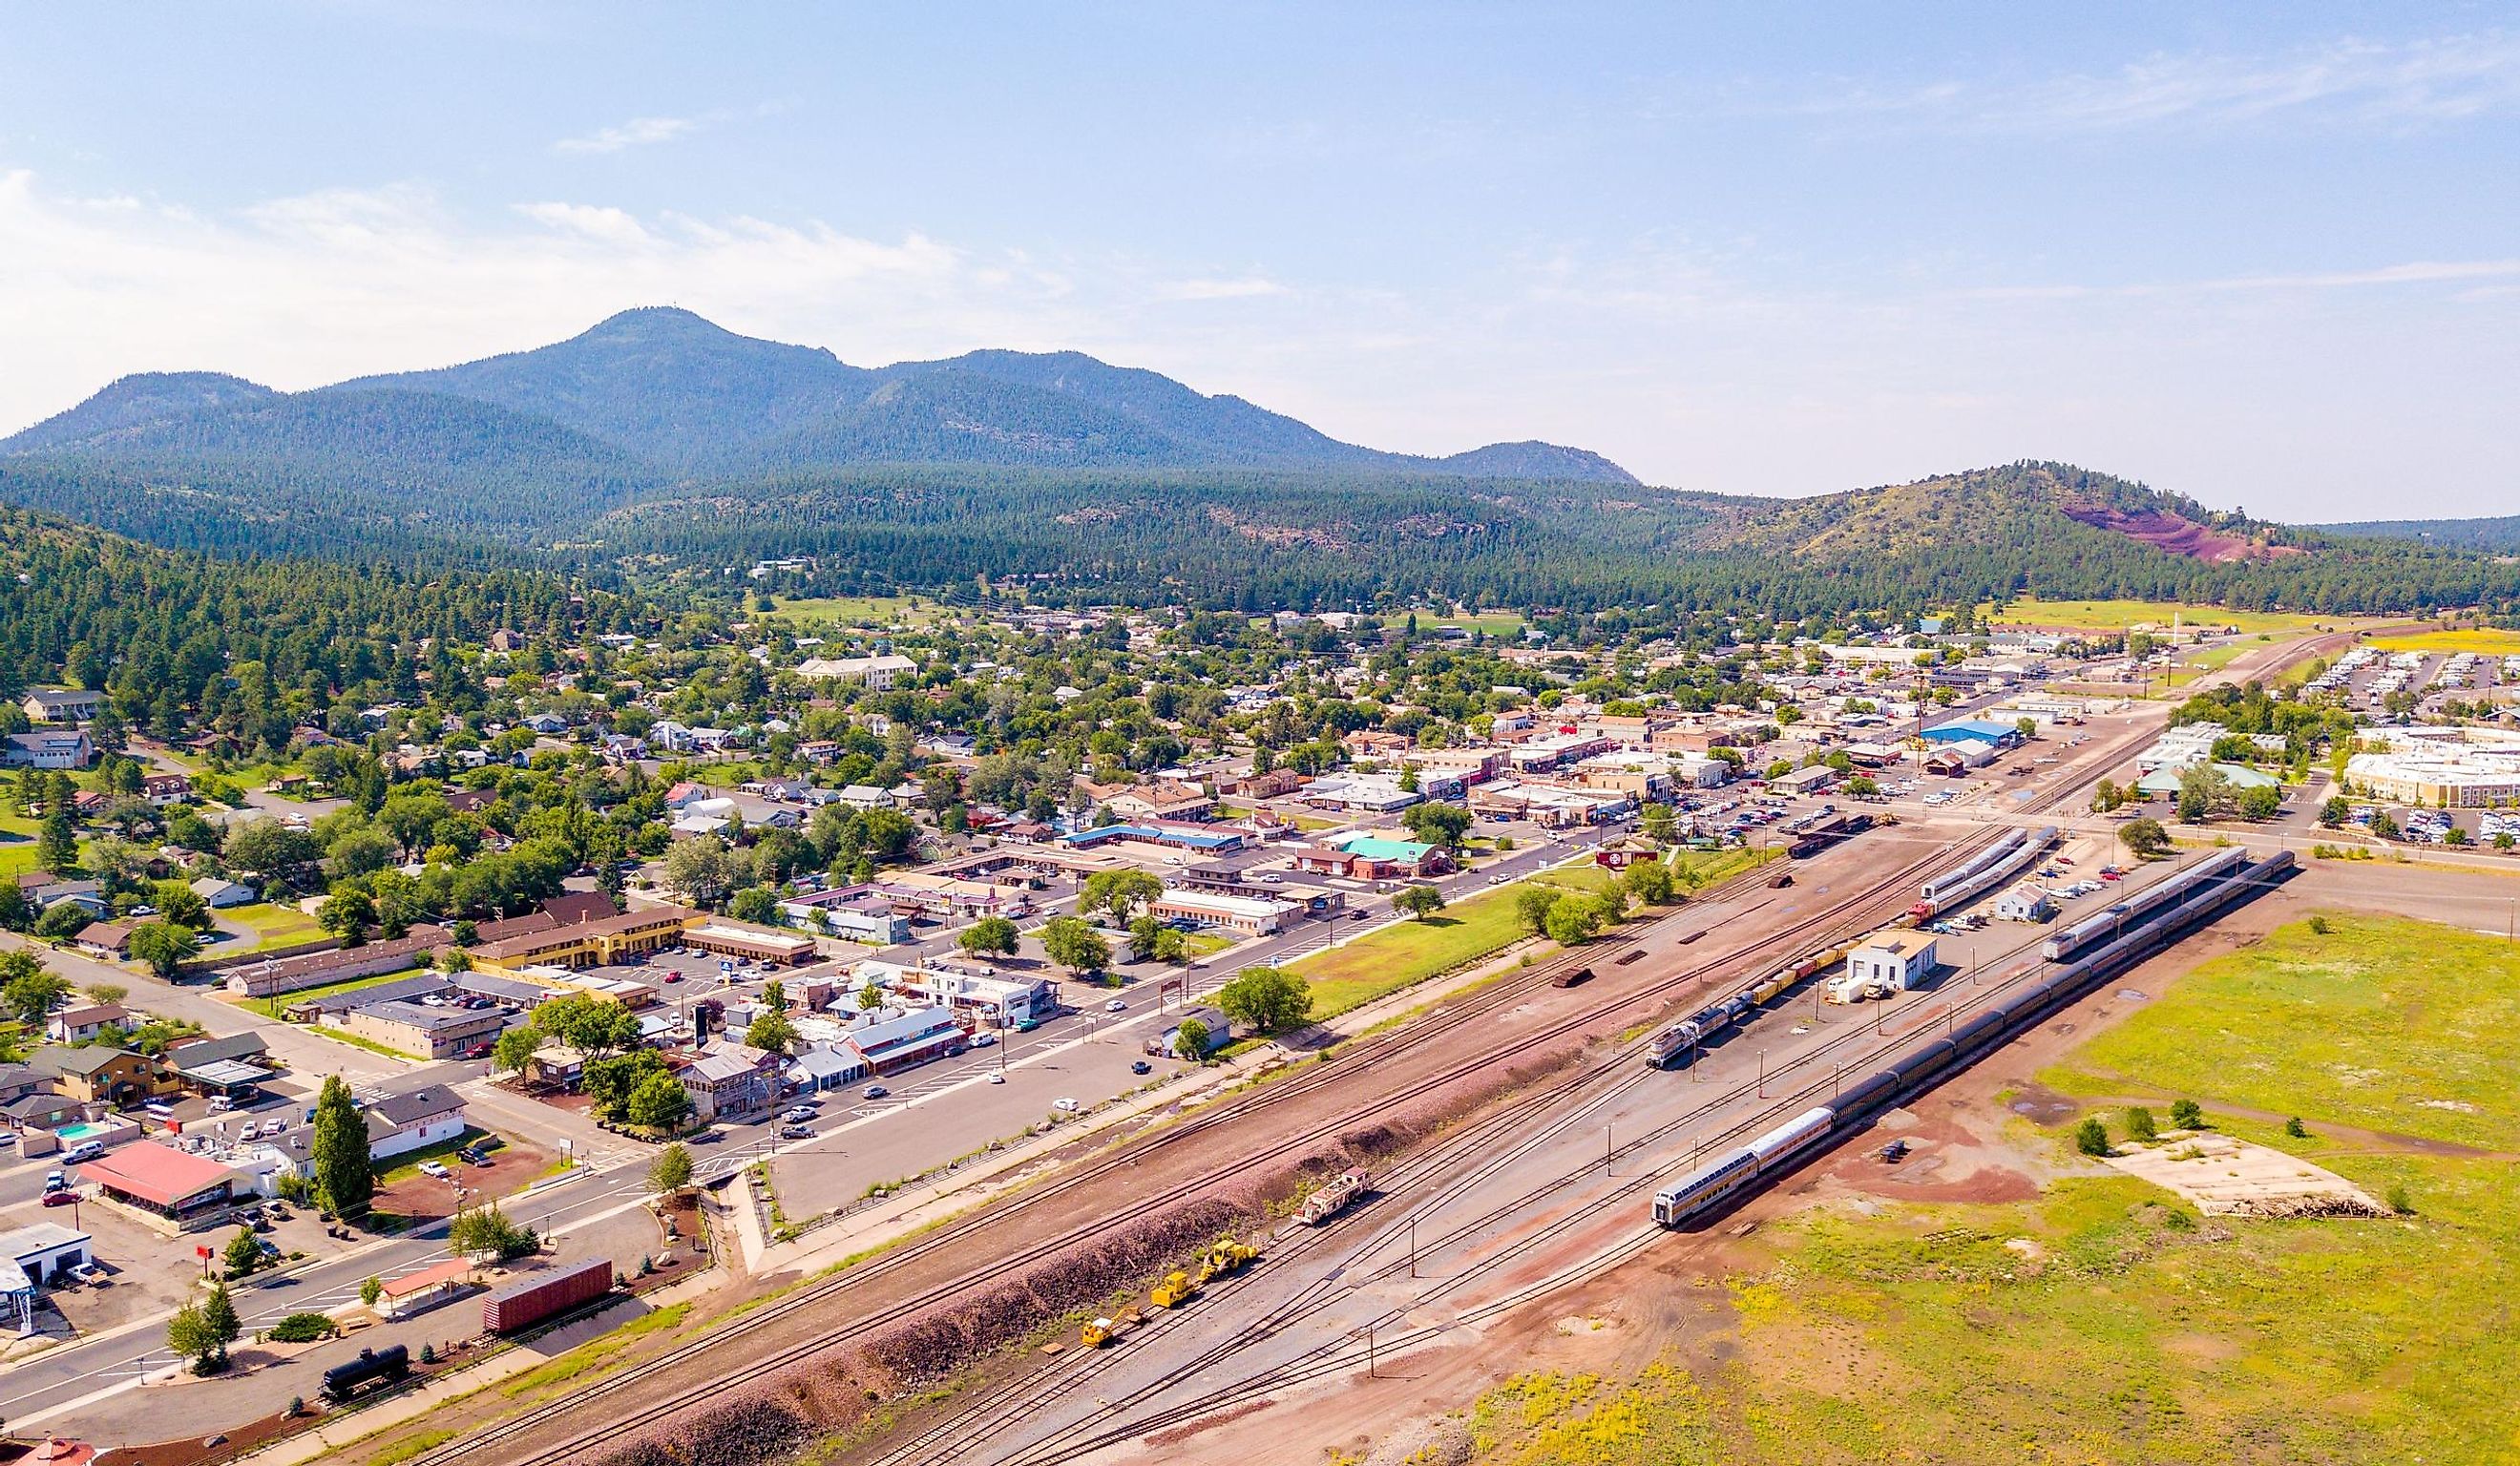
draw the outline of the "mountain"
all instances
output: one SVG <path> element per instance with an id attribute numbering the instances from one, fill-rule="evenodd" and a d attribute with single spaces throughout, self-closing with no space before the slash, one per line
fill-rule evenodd
<path id="1" fill-rule="evenodd" d="M 1348 444 L 1235 396 L 1207 396 L 1154 372 L 1113 366 L 1076 352 L 975 351 L 957 358 L 858 369 L 825 350 L 740 336 L 683 309 L 644 308 L 622 312 L 561 343 L 437 369 L 371 377 L 289 396 L 212 374 L 128 378 L 62 416 L 0 442 L 0 457 L 67 453 L 126 462 L 135 455 L 320 454 L 325 470 L 360 484 L 419 484 L 467 455 L 478 466 L 503 458 L 550 474 L 537 490 L 592 504 L 582 480 L 740 479 L 763 472 L 884 463 L 968 464 L 1040 467 L 1252 467 L 1636 482 L 1600 456 L 1540 443 L 1499 444 L 1443 459 L 1389 453 Z M 321 424 L 347 416 L 362 422 L 362 435 L 329 434 Z M 488 470 L 503 483 L 529 481 L 505 466 Z M 450 427 L 472 441 L 448 443 Z"/>
<path id="2" fill-rule="evenodd" d="M 2474 518 L 2362 521 L 2318 525 L 2322 533 L 2347 538 L 2389 538 L 2413 540 L 2436 546 L 2500 553 L 2520 553 L 2520 515 Z"/>
<path id="3" fill-rule="evenodd" d="M 119 378 L 81 403 L 0 442 L 0 453 L 20 453 L 73 446 L 104 444 L 135 428 L 236 406 L 259 404 L 281 396 L 275 390 L 239 378 L 218 373 L 142 373 Z"/>
<path id="4" fill-rule="evenodd" d="M 642 307 L 619 313 L 579 335 L 552 345 L 439 369 L 354 379 L 330 390 L 390 388 L 466 398 L 544 419 L 669 466 L 692 469 L 741 458 L 745 447 L 865 399 L 878 383 L 873 374 L 843 364 L 829 350 L 777 343 L 735 334 L 685 309 Z"/>

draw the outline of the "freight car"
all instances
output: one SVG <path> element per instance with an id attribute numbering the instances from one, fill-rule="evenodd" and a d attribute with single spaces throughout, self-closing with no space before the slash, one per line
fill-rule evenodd
<path id="1" fill-rule="evenodd" d="M 326 1370 L 322 1378 L 321 1393 L 326 1399 L 338 1402 L 349 1400 L 364 1387 L 372 1383 L 390 1385 L 406 1378 L 410 1371 L 409 1355 L 406 1346 L 394 1345 L 381 1350 L 363 1349 L 354 1360 Z"/>
<path id="2" fill-rule="evenodd" d="M 2182 874 L 2180 888 L 2132 919 L 2124 930 L 2001 999 L 1949 1033 L 1868 1074 L 1840 1083 L 1830 1103 L 1814 1109 L 1733 1150 L 1713 1158 L 1653 1196 L 1652 1214 L 1657 1225 L 1676 1226 L 1715 1208 L 1766 1177 L 1788 1168 L 1798 1154 L 1832 1133 L 1940 1079 L 1949 1070 L 2037 1025 L 2111 972 L 2161 948 L 2228 906 L 2282 879 L 2295 866 L 2292 853 L 2280 850 L 2240 870 L 2235 863 L 2220 863 L 2208 873 L 2203 864 Z"/>
<path id="3" fill-rule="evenodd" d="M 1844 958 L 1847 949 L 1841 945 L 1810 955 L 1749 987 L 1721 1000 L 1657 1032 L 1645 1044 L 1644 1059 L 1648 1066 L 1663 1069 L 1703 1043 L 1754 1014 L 1760 1007 L 1799 982 Z"/>
<path id="4" fill-rule="evenodd" d="M 1305 1198 L 1297 1214 L 1297 1220 L 1305 1224 L 1317 1226 L 1325 1224 L 1341 1210 L 1364 1193 L 1368 1184 L 1368 1174 L 1362 1170 L 1349 1170 L 1328 1182 Z"/>
<path id="5" fill-rule="evenodd" d="M 1807 859 L 1839 842 L 1868 830 L 1873 822 L 1870 814 L 1860 813 L 1832 813 L 1821 817 L 1801 831 L 1787 848 L 1788 859 Z"/>
<path id="6" fill-rule="evenodd" d="M 529 1278 L 488 1295 L 483 1301 L 483 1329 L 488 1334 L 501 1335 L 526 1328 L 599 1299 L 612 1289 L 615 1277 L 610 1261 L 600 1259 Z"/>
<path id="7" fill-rule="evenodd" d="M 1552 979 L 1551 986 L 1557 988 L 1570 988 L 1591 980 L 1595 975 L 1594 969 L 1588 965 L 1560 971 Z"/>

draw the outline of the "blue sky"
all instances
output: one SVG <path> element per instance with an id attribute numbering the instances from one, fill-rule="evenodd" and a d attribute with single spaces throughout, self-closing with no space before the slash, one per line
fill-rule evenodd
<path id="1" fill-rule="evenodd" d="M 290 388 L 540 344 L 632 304 L 679 302 L 745 333 L 827 346 L 859 364 L 995 346 L 1080 349 L 1254 399 L 1358 442 L 1429 453 L 1529 436 L 1595 447 L 1655 483 L 1731 492 L 1811 494 L 2030 456 L 2062 459 L 2295 519 L 2520 511 L 2511 468 L 2520 354 L 2520 9 L 2506 6 L 2062 7 L 394 5 L 18 8 L 0 70 L 0 431 L 42 418 L 126 371 L 216 367 Z"/>

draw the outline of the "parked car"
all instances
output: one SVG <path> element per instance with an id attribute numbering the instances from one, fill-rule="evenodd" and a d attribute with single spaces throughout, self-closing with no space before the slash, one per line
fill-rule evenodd
<path id="1" fill-rule="evenodd" d="M 970 1042 L 970 1047 L 985 1047 L 994 1045 L 998 1041 L 994 1034 L 985 1032 L 974 1034 Z"/>
<path id="2" fill-rule="evenodd" d="M 71 1276 L 81 1283 L 92 1285 L 103 1285 L 110 1282 L 110 1277 L 101 1266 L 92 1262 L 83 1262 L 72 1266 L 68 1270 Z"/>
<path id="3" fill-rule="evenodd" d="M 809 1125 L 790 1123 L 781 1126 L 779 1133 L 783 1137 L 794 1139 L 812 1138 L 815 1133 Z"/>
<path id="4" fill-rule="evenodd" d="M 879 1084 L 867 1086 L 862 1091 L 863 1098 L 872 1100 L 886 1098 L 891 1091 L 885 1087 Z"/>
<path id="5" fill-rule="evenodd" d="M 802 1123 L 809 1122 L 816 1118 L 817 1112 L 813 1104 L 799 1103 L 790 1106 L 784 1114 L 784 1119 L 791 1123 Z"/>
<path id="6" fill-rule="evenodd" d="M 987 1076 L 987 1083 L 994 1085 L 1002 1085 L 1006 1083 L 1005 1075 L 998 1071 L 990 1071 Z"/>
<path id="7" fill-rule="evenodd" d="M 1131 1068 L 1132 1073 L 1138 1075 L 1146 1075 L 1151 1071 L 1151 1064 L 1146 1060 L 1140 1059 L 1132 1063 Z"/>
<path id="8" fill-rule="evenodd" d="M 435 1178 L 445 1179 L 451 1178 L 452 1173 L 446 1166 L 439 1162 L 432 1160 L 421 1162 L 418 1169 L 421 1173 Z"/>
<path id="9" fill-rule="evenodd" d="M 42 1198 L 42 1206 L 53 1207 L 71 1205 L 82 1199 L 78 1191 L 68 1189 L 47 1191 Z"/>
<path id="10" fill-rule="evenodd" d="M 100 1158 L 105 1154 L 106 1148 L 102 1141 L 95 1140 L 85 1140 L 66 1151 L 63 1156 L 64 1163 L 73 1165 Z"/>
<path id="11" fill-rule="evenodd" d="M 1081 1109 L 1080 1102 L 1071 1097 L 1062 1096 L 1054 1100 L 1052 1106 L 1054 1110 L 1063 1113 L 1074 1113 Z"/>

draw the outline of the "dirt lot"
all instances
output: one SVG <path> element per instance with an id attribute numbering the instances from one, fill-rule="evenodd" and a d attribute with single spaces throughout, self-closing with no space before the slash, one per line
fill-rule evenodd
<path id="1" fill-rule="evenodd" d="M 379 1190 L 372 1205 L 379 1211 L 417 1221 L 428 1221 L 452 1215 L 459 1205 L 512 1193 L 544 1173 L 554 1158 L 537 1147 L 513 1140 L 489 1154 L 492 1165 L 478 1168 L 451 1154 L 438 1158 L 452 1175 L 446 1180 L 419 1174 L 409 1175 Z M 395 1158 L 386 1164 L 398 1167 L 401 1158 Z"/>

